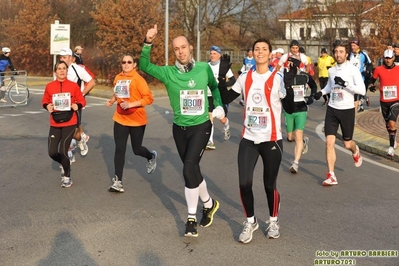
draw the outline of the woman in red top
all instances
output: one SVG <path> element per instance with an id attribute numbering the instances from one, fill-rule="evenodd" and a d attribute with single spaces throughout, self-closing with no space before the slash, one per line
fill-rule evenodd
<path id="1" fill-rule="evenodd" d="M 50 114 L 50 127 L 48 141 L 48 152 L 50 157 L 55 161 L 61 164 L 61 187 L 69 187 L 72 185 L 72 181 L 70 177 L 70 161 L 68 155 L 68 151 L 78 120 L 76 111 L 83 108 L 86 104 L 86 102 L 78 85 L 75 83 L 67 79 L 67 71 L 68 67 L 65 62 L 61 61 L 61 62 L 56 63 L 54 71 L 57 79 L 47 84 L 42 100 L 42 105 Z"/>
<path id="2" fill-rule="evenodd" d="M 106 106 L 110 107 L 117 101 L 117 107 L 113 116 L 114 124 L 114 130 L 115 152 L 114 159 L 115 175 L 112 180 L 113 184 L 108 190 L 112 192 L 124 192 L 122 181 L 123 169 L 125 161 L 125 156 L 128 137 L 130 136 L 131 144 L 134 154 L 143 157 L 147 159 L 147 173 L 150 174 L 155 170 L 157 154 L 156 151 L 150 151 L 142 145 L 147 119 L 146 112 L 144 107 L 151 104 L 154 100 L 152 93 L 147 83 L 144 78 L 140 76 L 136 69 L 137 64 L 132 55 L 124 55 L 121 62 L 122 72 L 115 77 L 114 84 L 114 94 L 112 98 L 107 101 Z"/>

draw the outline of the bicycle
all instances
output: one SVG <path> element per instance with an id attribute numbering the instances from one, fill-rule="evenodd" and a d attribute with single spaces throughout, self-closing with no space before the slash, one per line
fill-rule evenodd
<path id="1" fill-rule="evenodd" d="M 29 97 L 29 89 L 24 84 L 18 83 L 14 76 L 9 76 L 11 77 L 4 77 L 4 82 L 8 81 L 7 85 L 5 88 L 6 93 L 11 101 L 16 104 L 21 104 L 26 103 Z"/>

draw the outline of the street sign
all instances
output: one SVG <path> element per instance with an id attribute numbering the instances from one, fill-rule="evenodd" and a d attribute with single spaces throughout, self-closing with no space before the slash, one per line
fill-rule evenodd
<path id="1" fill-rule="evenodd" d="M 63 48 L 70 48 L 70 24 L 59 24 L 58 21 L 55 21 L 55 24 L 51 24 L 50 45 L 50 54 L 54 55 L 58 55 L 59 51 Z"/>

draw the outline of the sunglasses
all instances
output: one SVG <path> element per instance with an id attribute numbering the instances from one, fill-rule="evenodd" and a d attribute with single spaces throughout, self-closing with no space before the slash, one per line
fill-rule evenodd
<path id="1" fill-rule="evenodd" d="M 123 61 L 120 63 L 124 64 L 128 63 L 126 64 L 132 64 L 134 62 L 130 61 Z"/>

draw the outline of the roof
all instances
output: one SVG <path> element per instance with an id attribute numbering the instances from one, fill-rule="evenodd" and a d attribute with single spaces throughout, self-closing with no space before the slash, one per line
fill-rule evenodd
<path id="1" fill-rule="evenodd" d="M 377 11 L 376 7 L 380 6 L 382 2 L 370 1 L 340 1 L 332 4 L 328 6 L 320 4 L 318 5 L 310 6 L 306 8 L 300 9 L 291 13 L 282 15 L 279 19 L 280 21 L 297 20 L 310 20 L 315 19 L 318 17 L 325 17 L 333 15 L 344 17 L 353 16 L 358 13 L 364 19 L 371 19 L 372 14 Z"/>

